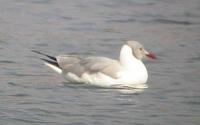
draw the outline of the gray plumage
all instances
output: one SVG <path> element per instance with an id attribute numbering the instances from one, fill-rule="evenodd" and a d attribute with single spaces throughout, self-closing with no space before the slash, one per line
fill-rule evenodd
<path id="1" fill-rule="evenodd" d="M 115 78 L 117 77 L 117 75 L 116 73 L 120 68 L 119 62 L 105 57 L 91 57 L 83 58 L 72 56 L 68 56 L 64 55 L 66 56 L 60 56 L 56 57 L 57 61 L 59 65 L 63 71 L 65 73 L 66 73 L 70 72 L 75 74 L 80 77 L 82 74 L 86 72 L 91 74 L 100 72 L 112 77 Z"/>

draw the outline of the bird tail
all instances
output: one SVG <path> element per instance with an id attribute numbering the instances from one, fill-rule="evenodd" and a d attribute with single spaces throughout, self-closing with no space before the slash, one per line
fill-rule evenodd
<path id="1" fill-rule="evenodd" d="M 49 58 L 50 59 L 39 58 L 45 62 L 43 63 L 52 69 L 60 74 L 62 73 L 62 70 L 59 65 L 57 61 L 56 57 L 51 56 L 47 54 L 34 50 L 32 50 L 32 52 L 45 56 Z"/>

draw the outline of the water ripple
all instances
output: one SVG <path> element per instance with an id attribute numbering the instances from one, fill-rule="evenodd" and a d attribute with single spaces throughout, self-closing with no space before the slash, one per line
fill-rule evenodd
<path id="1" fill-rule="evenodd" d="M 17 87 L 28 88 L 28 86 L 23 85 L 12 82 L 7 82 L 8 85 L 15 87 L 16 86 Z"/>
<path id="2" fill-rule="evenodd" d="M 195 22 L 180 20 L 167 19 L 163 18 L 154 18 L 154 16 L 152 17 L 145 18 L 139 17 L 132 17 L 120 19 L 113 19 L 107 20 L 108 24 L 109 22 L 114 23 L 112 22 L 117 23 L 132 23 L 136 22 L 147 23 L 147 24 L 149 23 L 153 24 L 151 23 L 156 24 L 170 24 L 185 25 L 199 25 L 200 23 L 200 22 Z"/>
<path id="3" fill-rule="evenodd" d="M 51 123 L 56 124 L 56 122 L 52 122 L 42 121 L 40 119 L 36 120 L 38 119 L 32 119 L 18 118 L 9 118 L 9 120 L 14 121 L 12 120 L 26 123 L 30 123 L 28 124 L 33 123 L 37 123 L 46 124 L 50 124 Z"/>
<path id="4" fill-rule="evenodd" d="M 157 23 L 169 24 L 173 24 L 184 25 L 193 25 L 198 24 L 200 23 L 196 23 L 188 21 L 177 20 L 165 19 L 156 19 L 152 20 L 152 22 Z"/>
<path id="5" fill-rule="evenodd" d="M 9 64 L 16 63 L 16 62 L 9 60 L 0 60 L 0 63 Z"/>
<path id="6" fill-rule="evenodd" d="M 21 97 L 27 97 L 31 95 L 24 93 L 18 93 L 16 94 L 10 95 L 8 96 Z"/>

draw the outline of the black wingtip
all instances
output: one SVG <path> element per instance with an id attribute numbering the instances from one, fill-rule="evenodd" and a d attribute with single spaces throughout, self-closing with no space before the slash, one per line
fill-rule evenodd
<path id="1" fill-rule="evenodd" d="M 58 60 L 54 57 L 41 52 L 34 50 L 30 50 L 33 52 L 38 54 L 43 55 L 55 61 L 56 61 Z"/>
<path id="2" fill-rule="evenodd" d="M 59 67 L 58 63 L 53 61 L 42 58 L 39 58 L 44 61 L 57 67 Z"/>

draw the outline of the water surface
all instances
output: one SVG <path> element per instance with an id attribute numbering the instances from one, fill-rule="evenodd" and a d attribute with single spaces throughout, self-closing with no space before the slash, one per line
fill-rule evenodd
<path id="1" fill-rule="evenodd" d="M 200 0 L 122 0 L 75 0 L 71 1 L 61 0 L 57 1 L 49 0 L 0 0 L 0 78 L 1 82 L 0 89 L 0 124 L 27 125 L 27 124 L 36 125 L 46 124 L 51 125 L 106 125 L 110 124 L 123 125 L 199 125 L 200 121 L 200 33 Z M 34 49 L 55 55 L 68 53 L 86 56 L 98 55 L 118 58 L 120 47 L 127 40 L 135 40 L 140 41 L 148 50 L 157 54 L 158 58 L 156 61 L 146 60 L 144 62 L 147 66 L 149 72 L 148 89 L 134 92 L 99 88 L 89 86 L 66 83 L 64 79 L 43 65 L 36 55 L 29 51 Z"/>

